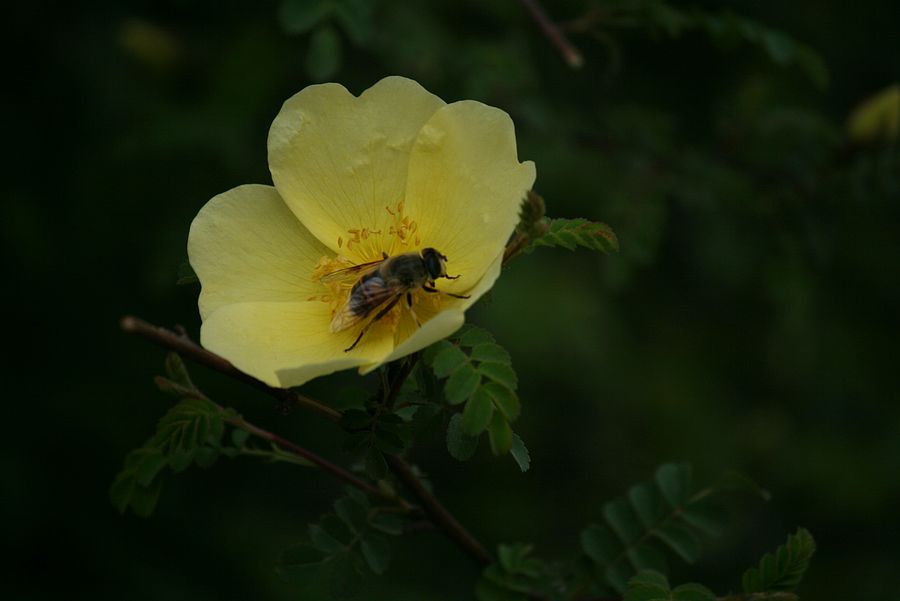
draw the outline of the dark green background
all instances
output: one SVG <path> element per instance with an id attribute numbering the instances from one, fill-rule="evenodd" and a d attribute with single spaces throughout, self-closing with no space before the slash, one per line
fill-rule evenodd
<path id="1" fill-rule="evenodd" d="M 674 580 L 697 579 L 722 592 L 737 587 L 740 573 L 799 524 L 812 530 L 820 547 L 802 590 L 806 599 L 884 599 L 900 587 L 897 504 L 900 499 L 900 408 L 897 390 L 900 201 L 897 146 L 855 146 L 845 139 L 844 123 L 853 106 L 898 79 L 897 12 L 894 2 L 698 2 L 715 12 L 725 7 L 786 32 L 818 50 L 831 73 L 828 87 L 818 88 L 800 66 L 778 65 L 751 43 L 722 44 L 697 31 L 673 38 L 643 27 L 571 36 L 586 58 L 584 70 L 569 70 L 516 1 L 358 2 L 356 29 L 332 17 L 305 33 L 286 32 L 276 2 L 20 3 L 6 16 L 2 218 L 6 336 L 4 449 L 0 465 L 6 599 L 310 599 L 272 573 L 277 557 L 339 493 L 336 483 L 315 471 L 236 460 L 168 479 L 157 512 L 150 520 L 115 514 L 106 492 L 127 451 L 143 442 L 171 401 L 152 387 L 164 353 L 117 330 L 125 312 L 197 333 L 196 286 L 174 286 L 191 219 L 211 196 L 244 182 L 269 183 L 265 143 L 268 126 L 284 100 L 319 76 L 343 83 L 356 94 L 389 73 L 412 77 L 449 102 L 471 97 L 507 110 L 516 122 L 521 159 L 534 159 L 550 215 L 605 220 L 619 233 L 623 251 L 615 256 L 545 249 L 515 262 L 472 316 L 512 353 L 525 411 L 516 427 L 532 450 L 533 469 L 521 475 L 510 458 L 493 458 L 484 446 L 469 464 L 450 460 L 438 436 L 411 455 L 430 474 L 440 497 L 486 543 L 532 541 L 544 557 L 571 555 L 583 524 L 598 520 L 600 505 L 669 460 L 690 461 L 702 481 L 735 467 L 773 491 L 772 502 L 737 504 L 733 525 L 696 567 L 675 565 Z M 468 599 L 477 571 L 436 532 L 402 538 L 390 570 L 363 599 Z M 307 413 L 279 416 L 271 400 L 197 367 L 194 378 L 219 401 L 235 407 L 249 418 L 346 464 L 336 428 Z M 358 377 L 349 373 L 315 381 L 306 390 L 323 399 Z M 546 5 L 562 21 L 595 5 L 574 0 Z M 340 65 L 327 47 L 336 35 L 343 51 Z"/>

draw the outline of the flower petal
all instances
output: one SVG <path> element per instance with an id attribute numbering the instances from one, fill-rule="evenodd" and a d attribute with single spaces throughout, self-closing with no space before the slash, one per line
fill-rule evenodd
<path id="1" fill-rule="evenodd" d="M 346 252 L 345 243 L 353 230 L 368 229 L 387 239 L 393 218 L 386 208 L 394 210 L 404 198 L 409 152 L 421 127 L 444 102 L 411 80 L 400 77 L 387 77 L 356 98 L 338 84 L 315 85 L 306 88 L 286 101 L 271 127 L 268 138 L 269 164 L 275 186 L 293 212 L 316 237 L 336 252 Z M 363 252 L 374 260 L 387 245 L 378 240 Z"/>
<path id="2" fill-rule="evenodd" d="M 310 278 L 319 258 L 331 252 L 304 228 L 283 202 L 273 187 L 260 185 L 243 185 L 214 197 L 200 211 L 192 223 L 188 243 L 189 259 L 202 284 L 199 306 L 203 320 L 222 305 L 252 301 L 305 301 L 312 295 L 325 293 L 321 284 Z"/>
<path id="3" fill-rule="evenodd" d="M 313 301 L 292 303 L 280 302 L 255 302 L 226 305 L 213 312 L 202 324 L 201 341 L 204 347 L 226 358 L 239 369 L 272 386 L 281 387 L 298 386 L 318 376 L 378 361 L 389 353 L 393 345 L 393 339 L 388 324 L 375 324 L 351 352 L 344 352 L 356 339 L 357 329 L 333 334 L 328 328 L 332 312 L 327 304 Z"/>
<path id="4" fill-rule="evenodd" d="M 400 323 L 399 336 L 400 342 L 388 356 L 379 361 L 360 368 L 360 374 L 366 374 L 383 364 L 413 353 L 449 336 L 464 324 L 464 312 L 491 288 L 501 273 L 503 255 L 502 251 L 489 266 L 487 271 L 473 289 L 469 292 L 470 299 L 444 299 L 442 309 L 420 327 L 416 326 L 406 314 Z M 423 314 L 420 318 L 428 317 Z"/>
<path id="5" fill-rule="evenodd" d="M 521 202 L 535 180 L 535 168 L 532 162 L 518 163 L 513 122 L 504 111 L 473 101 L 462 101 L 447 105 L 436 111 L 420 132 L 410 156 L 406 206 L 408 216 L 417 222 L 423 246 L 433 246 L 448 257 L 448 272 L 461 277 L 443 287 L 453 292 L 463 292 L 474 285 L 505 246 L 517 222 Z"/>

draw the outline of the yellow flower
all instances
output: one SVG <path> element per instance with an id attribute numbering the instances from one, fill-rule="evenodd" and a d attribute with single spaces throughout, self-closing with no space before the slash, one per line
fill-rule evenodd
<path id="1" fill-rule="evenodd" d="M 236 367 L 275 387 L 296 386 L 318 376 L 357 366 L 362 373 L 423 348 L 457 330 L 464 323 L 464 311 L 491 287 L 500 273 L 504 245 L 515 227 L 519 205 L 535 178 L 534 164 L 518 162 L 513 124 L 506 112 L 471 100 L 447 104 L 410 79 L 389 76 L 356 97 L 337 83 L 309 86 L 286 101 L 268 133 L 268 158 L 274 186 L 243 185 L 212 198 L 201 210 L 191 225 L 188 246 L 189 259 L 203 286 L 199 300 L 202 345 L 232 362 Z M 438 279 L 437 289 L 470 297 L 462 300 L 442 294 L 413 293 L 413 306 L 419 327 L 403 301 L 367 331 L 355 348 L 345 353 L 365 324 L 334 333 L 330 327 L 334 313 L 347 299 L 349 284 L 322 283 L 319 278 L 330 270 L 432 247 L 447 256 L 447 270 L 459 279 Z"/>

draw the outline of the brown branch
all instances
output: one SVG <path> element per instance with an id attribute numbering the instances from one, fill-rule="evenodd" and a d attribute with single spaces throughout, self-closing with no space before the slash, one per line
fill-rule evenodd
<path id="1" fill-rule="evenodd" d="M 132 315 L 121 318 L 120 325 L 124 332 L 137 334 L 154 342 L 160 346 L 176 352 L 186 358 L 245 383 L 274 397 L 286 406 L 300 406 L 310 409 L 333 422 L 338 422 L 342 416 L 339 412 L 313 399 L 289 389 L 275 388 L 237 369 L 227 360 L 201 347 L 188 337 L 181 327 L 176 332 L 151 324 Z"/>
<path id="2" fill-rule="evenodd" d="M 229 421 L 233 425 L 245 430 L 278 446 L 284 450 L 304 458 L 329 474 L 361 490 L 370 496 L 398 504 L 407 511 L 411 511 L 413 507 L 398 495 L 389 494 L 368 483 L 341 467 L 314 453 L 302 447 L 273 433 L 254 425 L 240 417 Z"/>
<path id="3" fill-rule="evenodd" d="M 185 357 L 259 389 L 282 401 L 310 409 L 329 420 L 339 423 L 342 413 L 315 400 L 290 390 L 274 388 L 239 370 L 225 359 L 197 345 L 182 331 L 178 333 L 154 325 L 135 317 L 126 316 L 119 323 L 125 332 L 138 334 L 165 348 L 176 352 Z M 465 552 L 481 565 L 489 565 L 494 561 L 485 549 L 424 486 L 403 458 L 393 455 L 385 455 L 386 459 L 396 476 L 422 504 L 424 512 L 434 524 Z M 393 386 L 398 390 L 411 370 L 411 366 L 403 374 L 403 378 L 396 378 Z M 288 441 L 275 437 L 289 445 L 299 448 Z M 400 502 L 399 496 L 390 498 L 395 502 Z M 260 434 L 264 433 L 276 437 L 271 433 L 260 430 Z M 286 447 L 293 452 L 297 449 Z"/>
<path id="4" fill-rule="evenodd" d="M 571 43 L 556 23 L 550 20 L 543 8 L 540 4 L 538 0 L 521 0 L 522 3 L 529 12 L 531 16 L 540 28 L 545 36 L 558 50 L 568 65 L 573 69 L 577 69 L 583 66 L 584 62 L 582 54 Z"/>
<path id="5" fill-rule="evenodd" d="M 471 535 L 422 483 L 409 464 L 399 457 L 394 455 L 386 455 L 387 461 L 394 473 L 420 503 L 425 513 L 437 527 L 444 531 L 451 540 L 477 562 L 484 567 L 495 562 L 478 540 Z"/>

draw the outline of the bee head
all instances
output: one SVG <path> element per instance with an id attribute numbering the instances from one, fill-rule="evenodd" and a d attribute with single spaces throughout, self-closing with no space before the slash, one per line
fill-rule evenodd
<path id="1" fill-rule="evenodd" d="M 446 270 L 445 263 L 448 258 L 435 249 L 430 247 L 422 250 L 421 255 L 428 273 L 432 280 L 446 276 Z"/>

